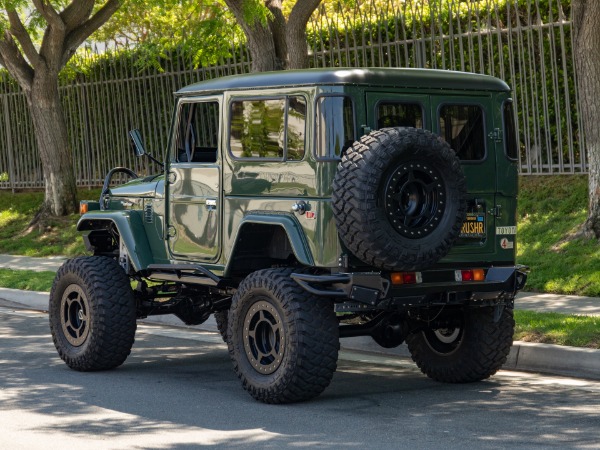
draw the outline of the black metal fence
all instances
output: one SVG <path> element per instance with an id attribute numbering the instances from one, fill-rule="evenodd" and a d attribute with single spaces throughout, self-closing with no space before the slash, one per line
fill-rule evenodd
<path id="1" fill-rule="evenodd" d="M 322 7 L 314 14 L 309 25 L 311 64 L 316 67 L 420 67 L 468 71 L 489 74 L 506 80 L 513 89 L 518 112 L 518 131 L 521 145 L 520 162 L 521 174 L 584 173 L 587 168 L 579 117 L 572 44 L 569 0 L 426 0 L 401 2 L 396 0 L 358 0 L 352 10 L 344 9 L 333 1 L 324 0 Z M 66 113 L 78 183 L 82 186 L 100 185 L 108 169 L 118 165 L 133 167 L 143 172 L 147 168 L 139 166 L 128 146 L 127 130 L 140 127 L 148 148 L 159 156 L 166 148 L 173 103 L 173 92 L 187 84 L 209 78 L 247 72 L 250 66 L 248 52 L 240 46 L 232 48 L 231 57 L 217 66 L 196 68 L 190 56 L 176 52 L 161 61 L 161 68 L 151 67 L 140 68 L 135 50 L 121 47 L 109 52 L 91 46 L 83 50 L 81 56 L 89 69 L 63 82 L 60 89 Z M 4 74 L 0 75 L 0 188 L 26 188 L 43 186 L 42 172 L 24 96 Z"/>

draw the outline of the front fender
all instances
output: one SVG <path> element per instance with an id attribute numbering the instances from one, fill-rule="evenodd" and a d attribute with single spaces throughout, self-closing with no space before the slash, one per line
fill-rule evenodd
<path id="1" fill-rule="evenodd" d="M 145 269 L 151 264 L 155 263 L 139 211 L 123 210 L 121 211 L 95 211 L 87 213 L 82 216 L 77 224 L 77 230 L 83 234 L 88 234 L 95 230 L 100 230 L 109 229 L 113 223 L 118 231 L 120 236 L 126 247 L 131 264 L 136 272 Z"/>

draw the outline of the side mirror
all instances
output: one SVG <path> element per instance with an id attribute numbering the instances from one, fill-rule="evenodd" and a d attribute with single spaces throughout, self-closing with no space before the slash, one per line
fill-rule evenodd
<path id="1" fill-rule="evenodd" d="M 140 131 L 137 129 L 136 129 L 129 131 L 129 133 L 131 146 L 138 157 L 145 156 L 149 158 L 149 159 L 164 168 L 164 164 L 159 161 L 147 152 L 143 143 Z"/>
<path id="2" fill-rule="evenodd" d="M 135 153 L 137 157 L 145 156 L 146 152 L 142 139 L 140 131 L 138 129 L 134 129 L 128 132 L 131 140 L 131 146 Z"/>

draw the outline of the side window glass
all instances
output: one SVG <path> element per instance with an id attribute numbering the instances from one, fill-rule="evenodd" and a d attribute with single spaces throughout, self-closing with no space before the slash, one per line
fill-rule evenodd
<path id="1" fill-rule="evenodd" d="M 441 138 L 445 140 L 455 151 L 461 160 L 472 161 L 482 160 L 485 156 L 485 140 L 484 117 L 482 107 L 475 105 L 445 105 L 440 109 L 439 126 Z"/>
<path id="2" fill-rule="evenodd" d="M 268 100 L 252 100 L 234 101 L 231 105 L 231 125 L 230 148 L 234 158 L 269 158 L 282 159 L 284 154 L 284 125 L 285 99 L 270 99 Z"/>
<path id="3" fill-rule="evenodd" d="M 389 102 L 380 102 L 377 106 L 377 128 L 379 129 L 387 127 L 404 127 L 423 128 L 423 112 L 422 107 L 418 104 L 399 103 Z"/>
<path id="4" fill-rule="evenodd" d="M 219 111 L 219 106 L 218 102 L 200 102 L 196 103 L 183 103 L 180 110 L 178 126 L 178 133 L 176 143 L 176 153 L 175 157 L 178 162 L 203 162 L 214 163 L 217 161 L 218 139 Z"/>
<path id="5" fill-rule="evenodd" d="M 516 130 L 514 113 L 513 104 L 511 101 L 506 101 L 503 106 L 503 112 L 505 139 L 505 145 L 506 153 L 507 157 L 513 160 L 518 160 L 518 143 Z"/>
<path id="6" fill-rule="evenodd" d="M 304 158 L 305 148 L 306 119 L 306 100 L 300 96 L 289 96 L 288 101 L 287 126 L 287 160 L 301 160 Z"/>
<path id="7" fill-rule="evenodd" d="M 354 129 L 355 131 L 353 104 L 351 98 L 343 96 L 327 96 L 318 98 L 316 106 L 316 157 L 325 159 L 340 158 L 343 152 L 352 145 L 355 139 Z"/>
<path id="8" fill-rule="evenodd" d="M 302 160 L 305 151 L 306 115 L 306 100 L 300 96 L 290 96 L 284 98 L 272 99 L 238 100 L 231 102 L 231 111 L 230 148 L 232 155 L 236 158 L 262 158 L 296 160 Z"/>

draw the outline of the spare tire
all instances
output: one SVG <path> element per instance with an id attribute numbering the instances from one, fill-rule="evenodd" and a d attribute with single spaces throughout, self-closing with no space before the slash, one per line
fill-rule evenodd
<path id="1" fill-rule="evenodd" d="M 340 238 L 349 251 L 366 264 L 389 270 L 420 270 L 432 265 L 448 253 L 460 232 L 466 211 L 466 195 L 465 178 L 458 158 L 450 146 L 440 138 L 427 130 L 411 128 L 384 128 L 364 136 L 347 150 L 338 166 L 333 185 L 332 206 Z"/>

